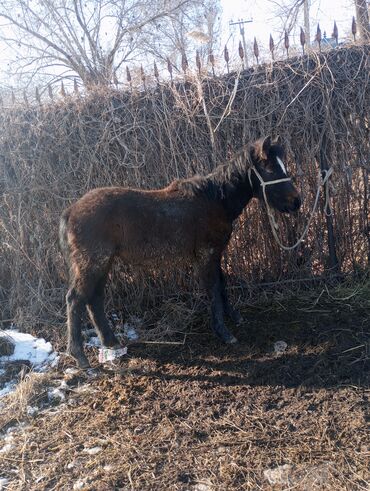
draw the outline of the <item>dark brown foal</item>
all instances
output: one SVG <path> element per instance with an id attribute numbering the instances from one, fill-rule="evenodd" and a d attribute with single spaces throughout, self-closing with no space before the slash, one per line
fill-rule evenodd
<path id="1" fill-rule="evenodd" d="M 156 190 L 142 190 L 118 187 L 94 189 L 68 208 L 62 215 L 60 226 L 60 243 L 70 268 L 70 287 L 67 295 L 68 351 L 83 368 L 90 366 L 83 350 L 81 330 L 81 317 L 86 308 L 103 345 L 107 347 L 115 347 L 119 344 L 108 323 L 104 310 L 104 291 L 109 270 L 114 259 L 119 258 L 127 264 L 136 267 L 172 264 L 193 264 L 198 271 L 211 304 L 211 327 L 224 343 L 233 343 L 237 340 L 224 325 L 224 314 L 228 315 L 236 323 L 241 321 L 240 315 L 232 309 L 228 301 L 221 265 L 221 258 L 231 235 L 233 223 L 253 196 L 263 200 L 262 185 L 272 183 L 264 188 L 270 206 L 282 212 L 296 211 L 300 205 L 300 197 L 287 174 L 283 163 L 284 155 L 283 148 L 268 137 L 253 143 L 230 163 L 217 167 L 214 172 L 204 177 L 196 176 L 190 179 L 173 181 L 167 188 Z"/>

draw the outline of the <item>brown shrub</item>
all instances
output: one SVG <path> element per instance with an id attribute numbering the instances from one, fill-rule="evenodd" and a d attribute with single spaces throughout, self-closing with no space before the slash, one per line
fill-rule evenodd
<path id="1" fill-rule="evenodd" d="M 325 216 L 322 201 L 305 242 L 291 254 L 281 251 L 272 237 L 264 212 L 256 203 L 250 205 L 238 223 L 224 265 L 234 284 L 245 284 L 311 277 L 328 271 L 333 265 L 333 250 L 329 255 L 327 223 L 333 222 L 336 253 L 341 271 L 348 272 L 365 268 L 370 258 L 370 230 L 368 204 L 370 156 L 369 147 L 370 96 L 369 85 L 369 46 L 353 46 L 266 65 L 218 79 L 189 80 L 172 88 L 166 85 L 143 92 L 96 91 L 36 107 L 14 106 L 4 109 L 0 117 L 0 299 L 3 317 L 10 317 L 23 326 L 42 324 L 57 324 L 64 320 L 65 269 L 58 245 L 57 232 L 60 213 L 67 205 L 94 187 L 116 185 L 143 187 L 162 187 L 174 178 L 208 172 L 217 164 L 227 159 L 246 142 L 266 134 L 280 134 L 288 150 L 288 167 L 297 178 L 304 200 L 303 212 L 296 218 L 280 217 L 280 232 L 286 241 L 293 242 L 305 225 L 314 200 L 320 163 L 335 169 L 330 185 L 332 217 Z M 152 272 L 151 276 L 127 272 L 117 265 L 112 274 L 109 304 L 133 310 L 140 305 L 150 305 L 164 290 L 177 293 L 188 284 L 187 271 L 179 274 Z"/>

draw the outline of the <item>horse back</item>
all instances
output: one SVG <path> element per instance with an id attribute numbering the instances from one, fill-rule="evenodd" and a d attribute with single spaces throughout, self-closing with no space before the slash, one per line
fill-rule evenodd
<path id="1" fill-rule="evenodd" d="M 90 252 L 102 251 L 106 254 L 118 255 L 129 264 L 142 264 L 155 261 L 164 262 L 181 258 L 194 260 L 199 252 L 210 248 L 222 251 L 226 245 L 231 233 L 231 225 L 221 204 L 201 196 L 187 196 L 180 192 L 175 185 L 159 190 L 141 190 L 118 187 L 93 189 L 68 209 L 68 227 L 69 241 L 76 247 Z"/>

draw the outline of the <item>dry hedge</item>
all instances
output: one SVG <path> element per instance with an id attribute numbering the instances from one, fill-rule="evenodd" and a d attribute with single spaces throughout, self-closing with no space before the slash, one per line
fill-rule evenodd
<path id="1" fill-rule="evenodd" d="M 143 91 L 98 90 L 45 105 L 29 107 L 16 105 L 3 109 L 0 119 L 0 296 L 2 319 L 11 318 L 22 325 L 49 324 L 62 322 L 65 287 L 65 270 L 57 241 L 58 220 L 62 209 L 93 187 L 115 185 L 143 187 L 162 187 L 173 179 L 208 172 L 217 164 L 226 160 L 245 143 L 262 135 L 279 134 L 287 147 L 289 169 L 296 177 L 304 199 L 303 211 L 295 218 L 280 217 L 281 236 L 292 243 L 305 225 L 313 203 L 320 165 L 331 165 L 335 170 L 329 187 L 332 216 L 326 216 L 322 200 L 305 242 L 293 253 L 282 252 L 275 243 L 262 207 L 255 203 L 249 206 L 237 225 L 224 265 L 234 285 L 311 277 L 325 273 L 333 264 L 333 250 L 329 256 L 327 243 L 328 229 L 332 224 L 339 269 L 346 272 L 367 268 L 370 257 L 370 225 L 368 204 L 370 159 L 370 119 L 369 62 L 370 45 L 342 48 L 266 65 L 217 78 L 188 79 L 173 86 L 162 85 Z M 116 307 L 138 305 L 167 291 L 185 291 L 183 281 L 171 273 L 153 272 L 144 283 L 132 274 L 117 266 L 113 273 L 109 298 Z"/>

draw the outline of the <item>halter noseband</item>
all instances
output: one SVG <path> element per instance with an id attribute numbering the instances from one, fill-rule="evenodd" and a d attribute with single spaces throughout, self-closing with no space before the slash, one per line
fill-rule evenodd
<path id="1" fill-rule="evenodd" d="M 290 177 L 283 178 L 270 181 L 264 181 L 262 177 L 255 167 L 256 166 L 252 166 L 248 168 L 248 176 L 249 182 L 253 192 L 253 185 L 251 177 L 251 173 L 253 169 L 262 187 L 263 193 L 265 200 L 266 200 L 265 192 L 265 188 L 266 186 L 280 183 L 284 182 L 291 181 Z"/>

